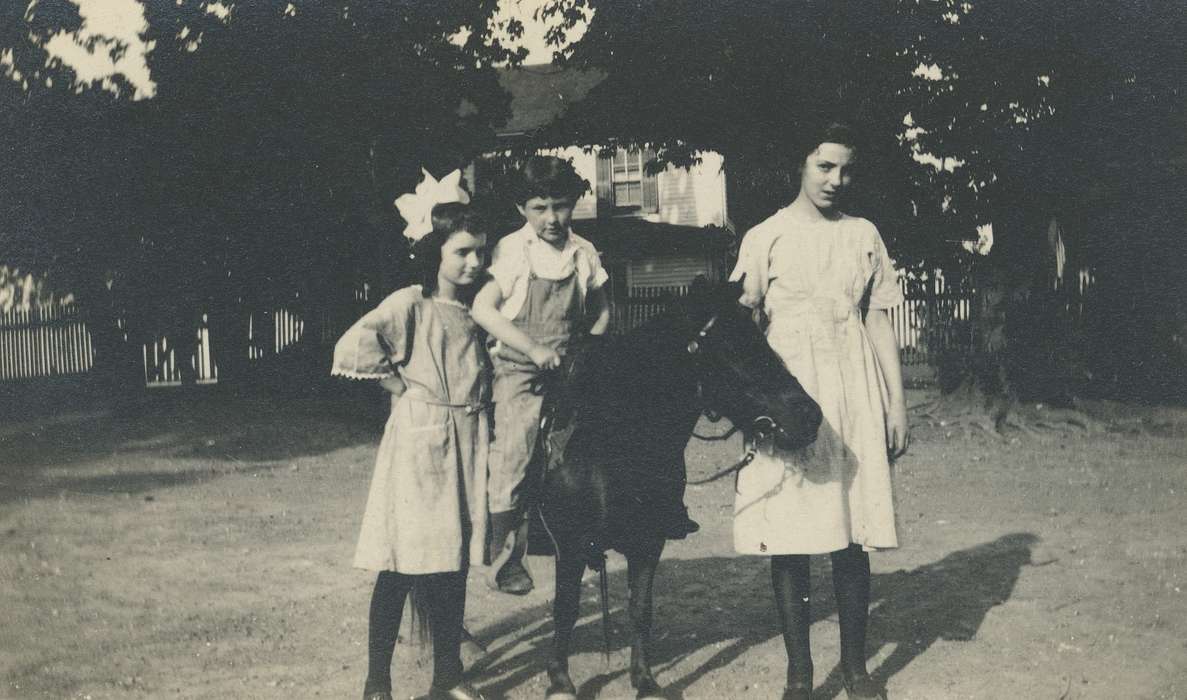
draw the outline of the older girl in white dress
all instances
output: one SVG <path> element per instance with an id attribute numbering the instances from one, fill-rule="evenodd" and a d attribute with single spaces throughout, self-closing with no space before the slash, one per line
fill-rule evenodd
<path id="1" fill-rule="evenodd" d="M 889 459 L 906 451 L 908 434 L 898 349 L 886 310 L 903 300 L 897 279 L 878 231 L 868 220 L 844 215 L 840 210 L 858 154 L 849 128 L 832 124 L 813 139 L 802 162 L 800 189 L 795 201 L 746 233 L 731 280 L 743 279 L 743 303 L 761 312 L 769 343 L 821 408 L 824 418 L 815 444 L 792 453 L 773 449 L 761 453 L 739 476 L 735 508 L 735 548 L 739 553 L 770 555 L 772 581 L 788 657 L 786 700 L 811 698 L 813 669 L 809 647 L 810 599 L 809 554 L 830 553 L 840 626 L 843 681 L 850 698 L 885 698 L 885 690 L 867 674 L 865 645 L 870 589 L 869 551 L 897 546 Z"/>
<path id="2" fill-rule="evenodd" d="M 484 346 L 484 335 L 469 316 L 468 303 L 484 277 L 486 241 L 466 204 L 423 202 L 431 193 L 421 193 L 423 218 L 400 210 L 410 222 L 416 260 L 422 268 L 422 283 L 396 291 L 351 327 L 336 344 L 332 373 L 358 379 L 377 379 L 392 395 L 392 408 L 379 449 L 353 565 L 378 572 L 370 606 L 368 672 L 364 690 L 364 700 L 392 700 L 390 668 L 406 598 L 416 584 L 427 600 L 434 661 L 430 698 L 464 700 L 482 696 L 463 680 L 460 649 L 468 565 L 482 557 L 485 523 L 490 365 Z M 453 181 L 453 189 L 435 193 L 435 199 L 468 199 Z"/>

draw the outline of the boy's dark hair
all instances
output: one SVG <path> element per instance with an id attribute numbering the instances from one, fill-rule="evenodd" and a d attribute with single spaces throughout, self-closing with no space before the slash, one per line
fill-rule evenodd
<path id="1" fill-rule="evenodd" d="M 460 231 L 465 231 L 478 235 L 486 232 L 486 227 L 478 213 L 468 205 L 455 202 L 434 205 L 431 213 L 433 229 L 413 245 L 411 251 L 418 280 L 422 287 L 422 292 L 425 297 L 429 297 L 436 292 L 441 261 L 441 250 L 451 235 Z M 481 285 L 481 281 L 466 290 L 462 301 L 468 303 Z"/>
<path id="2" fill-rule="evenodd" d="M 519 174 L 516 190 L 516 203 L 523 206 L 528 200 L 536 197 L 569 198 L 575 201 L 590 189 L 589 183 L 578 174 L 570 161 L 554 156 L 532 156 L 525 163 Z"/>

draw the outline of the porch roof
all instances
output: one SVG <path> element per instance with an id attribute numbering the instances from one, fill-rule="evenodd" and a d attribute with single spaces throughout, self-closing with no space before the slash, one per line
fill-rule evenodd
<path id="1" fill-rule="evenodd" d="M 600 252 L 612 259 L 619 259 L 668 254 L 711 254 L 725 252 L 736 242 L 734 234 L 728 229 L 716 226 L 702 227 L 653 222 L 635 218 L 586 219 L 575 223 L 574 229 L 582 236 L 590 240 Z"/>

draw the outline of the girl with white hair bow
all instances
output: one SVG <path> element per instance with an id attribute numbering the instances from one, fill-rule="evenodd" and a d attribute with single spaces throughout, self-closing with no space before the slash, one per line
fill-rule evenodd
<path id="1" fill-rule="evenodd" d="M 413 241 L 414 262 L 421 282 L 395 291 L 350 328 L 335 346 L 332 374 L 358 379 L 377 379 L 392 395 L 392 409 L 379 448 L 353 565 L 378 572 L 370 606 L 368 672 L 364 688 L 365 700 L 392 700 L 391 665 L 405 601 L 415 585 L 426 601 L 433 642 L 434 669 L 429 698 L 465 700 L 482 696 L 463 679 L 460 652 L 467 574 L 470 561 L 483 558 L 489 421 L 490 366 L 481 331 L 470 318 L 469 303 L 485 275 L 486 232 L 468 206 L 469 196 L 460 186 L 460 173 L 455 171 L 438 182 L 428 172 L 414 193 L 401 196 L 395 203 L 407 223 L 405 235 Z"/>

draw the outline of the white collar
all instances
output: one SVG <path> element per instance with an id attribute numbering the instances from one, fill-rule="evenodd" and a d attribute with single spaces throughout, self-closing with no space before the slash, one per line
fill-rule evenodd
<path id="1" fill-rule="evenodd" d="M 576 234 L 569 228 L 564 247 L 558 250 L 550 244 L 539 238 L 535 231 L 528 222 L 518 232 L 523 239 L 526 251 L 528 247 L 538 243 L 542 245 L 546 248 L 551 248 L 551 252 L 562 259 L 566 259 L 575 255 L 579 249 L 579 245 L 576 239 Z"/>

